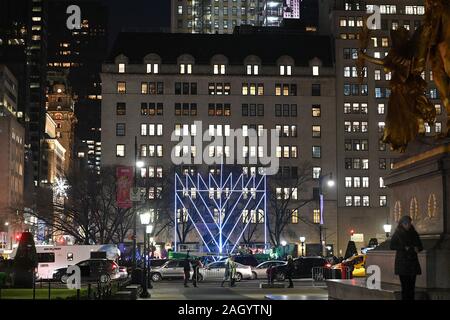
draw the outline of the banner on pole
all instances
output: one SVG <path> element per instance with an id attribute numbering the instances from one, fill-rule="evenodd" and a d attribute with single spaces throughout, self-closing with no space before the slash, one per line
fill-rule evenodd
<path id="1" fill-rule="evenodd" d="M 133 184 L 133 167 L 127 166 L 121 166 L 116 168 L 117 198 L 117 204 L 119 208 L 127 209 L 132 207 L 132 201 L 130 195 L 130 190 Z"/>

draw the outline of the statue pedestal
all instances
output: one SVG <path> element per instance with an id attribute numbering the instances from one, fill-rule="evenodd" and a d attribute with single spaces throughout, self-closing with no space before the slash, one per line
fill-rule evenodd
<path id="1" fill-rule="evenodd" d="M 384 180 L 386 186 L 392 190 L 392 194 L 389 205 L 390 209 L 390 221 L 393 233 L 401 216 L 410 215 L 423 243 L 424 251 L 418 255 L 422 270 L 422 275 L 418 276 L 416 285 L 419 291 L 425 291 L 429 299 L 450 299 L 450 139 L 440 140 L 424 138 L 420 138 L 408 146 L 407 152 L 397 160 L 392 171 Z M 389 250 L 389 239 L 377 248 L 367 253 L 366 268 L 371 265 L 380 266 L 382 286 L 399 286 L 399 278 L 394 273 L 395 251 Z M 346 289 L 352 290 L 350 286 Z"/>

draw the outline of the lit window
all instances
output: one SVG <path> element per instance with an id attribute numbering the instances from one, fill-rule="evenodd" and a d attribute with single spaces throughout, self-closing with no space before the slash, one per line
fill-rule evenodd
<path id="1" fill-rule="evenodd" d="M 313 212 L 313 223 L 318 224 L 321 222 L 320 214 L 320 210 L 318 209 L 314 209 Z"/>
<path id="2" fill-rule="evenodd" d="M 125 73 L 125 64 L 121 63 L 119 65 L 119 73 Z"/>
<path id="3" fill-rule="evenodd" d="M 116 156 L 119 157 L 125 157 L 125 145 L 121 144 L 117 145 L 116 146 Z"/>
<path id="4" fill-rule="evenodd" d="M 319 76 L 319 66 L 313 66 L 313 76 Z"/>

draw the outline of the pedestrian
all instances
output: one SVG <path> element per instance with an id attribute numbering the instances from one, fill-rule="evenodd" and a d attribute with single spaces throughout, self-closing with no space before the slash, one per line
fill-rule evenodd
<path id="1" fill-rule="evenodd" d="M 274 265 L 273 265 L 269 267 L 268 267 L 266 271 L 268 282 L 268 284 L 273 284 L 274 279 L 273 278 L 274 274 L 273 276 L 274 270 Z"/>
<path id="2" fill-rule="evenodd" d="M 236 277 L 237 272 L 236 271 L 237 265 L 236 267 L 236 262 L 235 262 L 233 257 L 231 257 L 230 260 L 230 287 L 235 287 Z"/>
<path id="3" fill-rule="evenodd" d="M 414 300 L 415 296 L 415 288 L 416 276 L 421 274 L 421 267 L 418 258 L 418 253 L 423 250 L 423 246 L 419 236 L 412 224 L 412 220 L 410 216 L 403 216 L 399 221 L 398 225 L 391 239 L 390 246 L 390 250 L 396 250 L 395 265 L 395 274 L 399 276 L 402 289 L 402 300 Z"/>
<path id="4" fill-rule="evenodd" d="M 184 280 L 184 287 L 188 287 L 188 282 L 190 278 L 190 274 L 191 268 L 189 260 L 189 254 L 188 254 L 183 262 Z"/>
<path id="5" fill-rule="evenodd" d="M 287 259 L 286 272 L 286 277 L 289 281 L 289 285 L 288 288 L 294 288 L 292 278 L 294 270 L 294 263 L 293 259 L 291 255 L 288 255 Z"/>
<path id="6" fill-rule="evenodd" d="M 221 284 L 221 287 L 223 287 L 225 282 L 230 278 L 230 267 L 231 255 L 228 255 L 228 257 L 225 262 L 225 270 L 224 277 Z"/>
<path id="7" fill-rule="evenodd" d="M 199 258 L 192 260 L 193 275 L 192 278 L 193 286 L 196 288 L 199 280 L 199 275 L 200 263 Z"/>

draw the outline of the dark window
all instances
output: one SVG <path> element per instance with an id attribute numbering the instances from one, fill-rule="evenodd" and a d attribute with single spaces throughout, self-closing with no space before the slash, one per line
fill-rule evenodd
<path id="1" fill-rule="evenodd" d="M 290 95 L 293 96 L 297 96 L 297 85 L 295 84 L 291 84 L 290 87 Z"/>
<path id="2" fill-rule="evenodd" d="M 297 106 L 296 104 L 292 104 L 291 107 L 291 117 L 297 117 Z"/>
<path id="3" fill-rule="evenodd" d="M 116 126 L 116 136 L 125 136 L 125 123 L 117 123 Z"/>
<path id="4" fill-rule="evenodd" d="M 191 103 L 190 115 L 192 116 L 196 116 L 197 114 L 197 104 L 195 103 Z"/>
<path id="5" fill-rule="evenodd" d="M 189 95 L 190 84 L 186 82 L 184 83 L 183 84 L 183 95 Z"/>
<path id="6" fill-rule="evenodd" d="M 223 114 L 223 104 L 216 104 L 216 110 L 215 115 L 218 116 L 222 116 Z"/>
<path id="7" fill-rule="evenodd" d="M 175 85 L 175 93 L 176 95 L 180 95 L 181 93 L 181 84 L 180 82 L 176 82 Z"/>
<path id="8" fill-rule="evenodd" d="M 190 112 L 190 107 L 189 103 L 183 103 L 183 116 L 189 116 Z"/>
<path id="9" fill-rule="evenodd" d="M 262 104 L 258 104 L 257 107 L 257 115 L 260 116 L 264 116 L 264 105 Z"/>
<path id="10" fill-rule="evenodd" d="M 157 85 L 157 94 L 160 95 L 164 94 L 164 83 L 162 82 L 158 82 Z"/>
<path id="11" fill-rule="evenodd" d="M 163 115 L 163 103 L 157 103 L 157 115 Z"/>
<path id="12" fill-rule="evenodd" d="M 197 95 L 197 83 L 193 82 L 195 83 L 191 83 L 191 95 Z"/>
<path id="13" fill-rule="evenodd" d="M 175 114 L 176 116 L 180 116 L 181 114 L 181 103 L 175 103 Z"/>
<path id="14" fill-rule="evenodd" d="M 250 104 L 250 116 L 256 116 L 256 104 Z"/>
<path id="15" fill-rule="evenodd" d="M 231 105 L 229 104 L 224 104 L 224 116 L 230 116 L 231 114 Z"/>
<path id="16" fill-rule="evenodd" d="M 289 112 L 290 106 L 289 104 L 284 104 L 283 107 L 283 115 L 284 117 L 288 117 L 289 116 Z"/>
<path id="17" fill-rule="evenodd" d="M 37 257 L 38 263 L 54 263 L 55 261 L 55 254 L 53 253 L 37 253 Z"/>
<path id="18" fill-rule="evenodd" d="M 148 115 L 148 107 L 147 103 L 141 103 L 141 115 Z"/>
<path id="19" fill-rule="evenodd" d="M 277 117 L 281 117 L 282 115 L 282 108 L 281 104 L 276 104 L 275 107 L 275 116 Z"/>
<path id="20" fill-rule="evenodd" d="M 126 115 L 126 103 L 117 103 L 116 106 L 116 114 L 119 115 Z"/>
<path id="21" fill-rule="evenodd" d="M 319 84 L 312 84 L 312 96 L 320 96 L 321 94 L 321 85 Z"/>
<path id="22" fill-rule="evenodd" d="M 248 112 L 249 112 L 248 108 L 248 104 L 243 104 L 242 107 L 242 116 L 248 116 Z"/>

